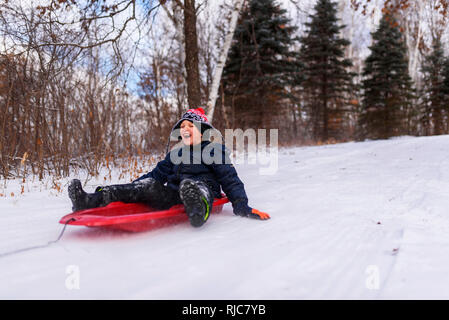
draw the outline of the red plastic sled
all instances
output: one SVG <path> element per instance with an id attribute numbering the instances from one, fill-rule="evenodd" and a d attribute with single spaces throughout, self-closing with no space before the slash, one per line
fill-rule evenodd
<path id="1" fill-rule="evenodd" d="M 132 203 L 114 202 L 104 207 L 82 210 L 74 212 L 63 217 L 59 222 L 63 224 L 75 225 L 91 227 L 98 227 L 122 230 L 134 232 L 146 231 L 186 221 L 189 220 L 182 204 L 176 205 L 167 210 L 156 210 L 142 203 Z M 223 205 L 230 201 L 225 197 L 219 199 L 215 199 L 211 213 L 218 213 L 222 211 Z"/>

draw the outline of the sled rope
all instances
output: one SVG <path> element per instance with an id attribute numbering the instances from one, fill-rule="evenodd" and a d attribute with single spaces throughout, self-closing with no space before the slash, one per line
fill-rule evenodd
<path id="1" fill-rule="evenodd" d="M 27 251 L 35 249 L 44 248 L 49 246 L 53 244 L 58 242 L 62 237 L 68 224 L 77 219 L 71 218 L 65 223 L 61 232 L 57 239 L 55 240 L 50 241 L 46 244 L 28 247 L 16 250 L 9 252 L 4 253 L 0 253 L 0 258 L 11 255 Z"/>

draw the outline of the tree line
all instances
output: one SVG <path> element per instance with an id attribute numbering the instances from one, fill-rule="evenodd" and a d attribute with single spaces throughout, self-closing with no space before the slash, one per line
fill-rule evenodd
<path id="1" fill-rule="evenodd" d="M 409 53 L 398 16 L 393 10 L 384 9 L 378 27 L 372 34 L 370 53 L 363 62 L 363 68 L 360 73 L 354 72 L 353 61 L 344 54 L 350 42 L 341 36 L 341 31 L 344 27 L 337 17 L 337 3 L 327 0 L 318 0 L 306 25 L 305 35 L 299 39 L 294 37 L 295 27 L 290 25 L 283 9 L 273 0 L 253 0 L 243 11 L 224 73 L 222 82 L 223 90 L 223 108 L 231 119 L 231 127 L 253 127 L 270 126 L 281 129 L 283 140 L 322 142 L 372 139 L 381 139 L 401 135 L 428 135 L 448 133 L 449 91 L 449 58 L 445 56 L 440 33 L 434 35 L 432 47 L 424 58 L 421 66 L 422 86 L 418 89 L 409 74 Z M 299 50 L 292 51 L 294 41 L 299 43 Z"/>
<path id="2" fill-rule="evenodd" d="M 2 44 L 0 52 L 0 175 L 6 179 L 33 173 L 41 178 L 46 174 L 68 176 L 72 167 L 84 168 L 96 175 L 100 166 L 107 159 L 123 159 L 131 155 L 163 153 L 171 126 L 187 108 L 206 107 L 216 128 L 272 128 L 279 129 L 280 144 L 326 143 L 351 140 L 382 139 L 399 135 L 429 135 L 449 133 L 449 61 L 444 52 L 443 28 L 447 9 L 443 1 L 433 0 L 435 15 L 442 18 L 433 20 L 432 46 L 427 48 L 422 38 L 422 27 L 405 20 L 403 13 L 414 1 L 390 0 L 384 2 L 380 22 L 372 32 L 368 55 L 361 62 L 352 53 L 354 44 L 344 37 L 345 26 L 339 16 L 341 1 L 318 0 L 301 25 L 293 23 L 286 10 L 275 0 L 224 1 L 222 6 L 210 8 L 194 0 L 143 1 L 144 8 L 139 11 L 135 1 L 106 2 L 94 1 L 83 4 L 72 17 L 64 12 L 73 12 L 78 2 L 61 0 L 46 6 L 24 8 L 19 2 L 10 1 L 3 3 L 0 12 L 0 33 Z M 138 78 L 132 91 L 127 86 L 127 75 L 132 69 L 137 70 Z M 368 11 L 369 1 L 350 1 L 355 10 Z M 146 58 L 140 65 L 134 62 L 138 50 L 144 50 Z M 161 15 L 167 18 L 157 26 L 159 33 L 152 27 Z M 135 45 L 145 38 L 149 46 L 143 49 Z M 417 15 L 424 12 L 420 1 L 415 3 Z M 217 23 L 211 24 L 205 16 L 217 15 Z M 217 74 L 215 64 L 222 64 L 223 72 Z M 230 40 L 228 53 L 225 44 Z M 297 32 L 300 25 L 304 32 Z"/>

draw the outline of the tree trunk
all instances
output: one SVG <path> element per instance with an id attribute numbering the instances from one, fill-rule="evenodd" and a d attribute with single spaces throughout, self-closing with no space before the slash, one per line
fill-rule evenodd
<path id="1" fill-rule="evenodd" d="M 198 43 L 196 25 L 196 19 L 195 0 L 184 0 L 184 23 L 185 45 L 185 53 L 186 55 L 185 64 L 187 76 L 187 87 L 189 108 L 195 108 L 200 107 L 201 103 L 200 77 L 199 72 Z"/>
<path id="2" fill-rule="evenodd" d="M 207 105 L 207 116 L 210 123 L 212 123 L 218 91 L 221 79 L 222 74 L 226 61 L 229 49 L 231 45 L 239 14 L 243 5 L 244 0 L 236 0 L 235 3 L 234 9 L 232 13 L 230 25 L 228 33 L 226 35 L 224 44 L 217 64 L 212 83 L 209 97 Z"/>
<path id="3" fill-rule="evenodd" d="M 327 80 L 326 76 L 323 76 L 322 81 L 322 89 L 321 93 L 322 103 L 323 119 L 322 117 L 323 125 L 322 138 L 323 142 L 327 141 L 329 137 L 329 131 L 328 126 L 329 120 L 328 103 Z"/>

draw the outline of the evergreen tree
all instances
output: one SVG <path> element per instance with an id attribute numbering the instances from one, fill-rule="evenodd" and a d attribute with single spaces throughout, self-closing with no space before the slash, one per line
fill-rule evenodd
<path id="1" fill-rule="evenodd" d="M 345 48 L 349 45 L 349 41 L 340 38 L 340 30 L 345 27 L 338 24 L 336 4 L 328 0 L 319 0 L 314 7 L 315 13 L 310 16 L 312 22 L 306 23 L 308 30 L 306 35 L 301 40 L 300 58 L 304 66 L 304 75 L 305 79 L 302 85 L 306 104 L 313 126 L 313 138 L 326 141 L 331 136 L 338 139 L 343 129 L 345 111 L 350 111 L 348 100 L 354 87 L 353 82 L 354 73 L 348 72 L 353 63 L 344 57 Z"/>
<path id="2" fill-rule="evenodd" d="M 443 92 L 445 95 L 447 100 L 449 97 L 449 57 L 448 57 L 444 59 L 446 60 L 445 61 L 443 69 L 443 79 L 444 77 L 443 84 Z"/>
<path id="3" fill-rule="evenodd" d="M 381 19 L 380 24 L 376 32 L 372 34 L 373 42 L 372 46 L 370 47 L 371 53 L 365 61 L 365 68 L 363 74 L 364 80 L 362 81 L 363 95 L 363 109 L 359 119 L 362 137 L 377 139 L 384 139 L 393 136 L 407 133 L 412 106 L 413 92 L 411 79 L 408 73 L 408 64 L 406 47 L 401 33 L 394 19 L 390 16 L 384 14 Z"/>
<path id="4" fill-rule="evenodd" d="M 282 9 L 274 0 L 250 0 L 243 9 L 237 26 L 227 62 L 223 72 L 223 85 L 225 97 L 225 104 L 232 106 L 232 115 L 234 127 L 244 128 L 269 127 L 272 119 L 283 112 L 283 101 L 287 98 L 292 98 L 288 93 L 287 88 L 295 84 L 298 80 L 300 66 L 296 57 L 298 55 L 290 50 L 297 39 L 291 35 L 297 28 L 288 25 L 290 21 L 286 16 L 286 10 Z"/>
<path id="5" fill-rule="evenodd" d="M 445 60 L 443 68 L 443 81 L 442 90 L 444 95 L 444 99 L 446 103 L 444 111 L 445 111 L 445 115 L 443 123 L 444 131 L 446 134 L 449 133 L 449 57 L 446 57 Z"/>
<path id="6" fill-rule="evenodd" d="M 423 101 L 422 114 L 421 118 L 425 131 L 425 135 L 437 134 L 437 135 L 445 133 L 444 119 L 447 113 L 448 106 L 445 83 L 445 72 L 449 71 L 445 69 L 446 60 L 444 56 L 441 40 L 439 38 L 434 41 L 433 50 L 430 55 L 426 56 L 422 66 L 423 80 L 424 84 L 422 93 Z"/>

